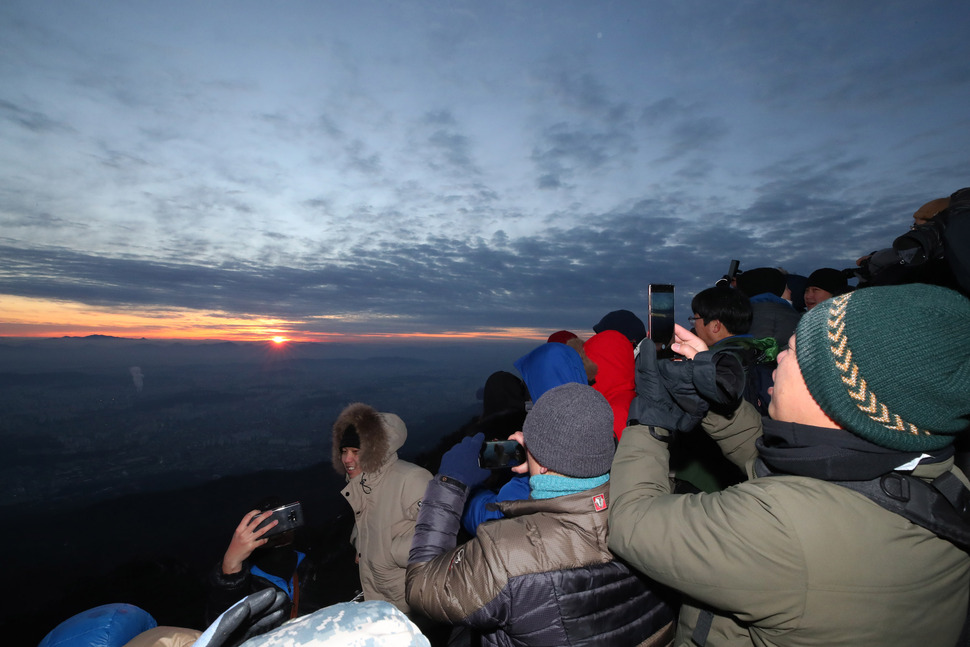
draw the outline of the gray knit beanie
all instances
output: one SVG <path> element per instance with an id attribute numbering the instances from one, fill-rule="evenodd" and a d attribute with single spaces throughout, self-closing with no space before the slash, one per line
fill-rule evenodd
<path id="1" fill-rule="evenodd" d="M 540 397 L 527 416 L 522 429 L 526 448 L 541 465 L 562 475 L 583 478 L 600 476 L 610 471 L 615 450 L 613 430 L 613 412 L 605 397 L 590 386 L 576 383 L 567 383 L 549 390 Z"/>
<path id="2" fill-rule="evenodd" d="M 832 420 L 847 430 L 882 447 L 904 451 L 931 451 L 947 446 L 970 425 L 970 299 L 950 289 L 924 284 L 912 284 L 895 286 L 869 287 L 827 300 L 801 317 L 796 334 L 796 354 L 799 367 L 812 397 Z"/>

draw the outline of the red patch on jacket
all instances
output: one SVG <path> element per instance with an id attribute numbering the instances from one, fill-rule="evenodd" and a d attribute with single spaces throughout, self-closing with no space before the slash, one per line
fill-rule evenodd
<path id="1" fill-rule="evenodd" d="M 593 497 L 593 506 L 596 511 L 601 511 L 606 510 L 608 506 L 606 500 L 605 495 L 601 494 Z"/>

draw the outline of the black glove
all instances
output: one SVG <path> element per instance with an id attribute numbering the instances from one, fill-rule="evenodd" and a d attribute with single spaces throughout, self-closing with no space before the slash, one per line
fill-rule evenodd
<path id="1" fill-rule="evenodd" d="M 695 365 L 693 382 L 698 389 L 699 394 L 713 404 L 724 405 L 737 405 L 742 398 L 746 384 L 745 372 L 740 357 L 728 351 L 707 351 L 700 354 L 700 364 L 696 355 L 693 361 Z M 713 368 L 707 368 L 708 363 L 713 364 Z"/>
<path id="2" fill-rule="evenodd" d="M 289 618 L 290 600 L 286 593 L 275 587 L 270 587 L 256 592 L 244 598 L 224 612 L 203 634 L 197 643 L 206 647 L 235 647 L 252 637 L 265 633 L 279 626 Z"/>
<path id="3" fill-rule="evenodd" d="M 729 351 L 719 352 L 705 351 L 695 355 L 692 360 L 660 362 L 659 367 L 663 382 L 677 404 L 691 415 L 701 418 L 707 413 L 710 404 L 721 405 L 735 405 L 740 401 L 745 385 L 745 378 L 743 368 L 737 356 Z"/>
<path id="4" fill-rule="evenodd" d="M 679 406 L 666 386 L 659 367 L 655 345 L 649 338 L 640 343 L 636 364 L 636 373 L 635 378 L 637 395 L 631 403 L 628 419 L 628 425 L 644 425 L 662 428 L 670 432 L 689 430 L 696 426 L 703 414 L 689 413 Z"/>

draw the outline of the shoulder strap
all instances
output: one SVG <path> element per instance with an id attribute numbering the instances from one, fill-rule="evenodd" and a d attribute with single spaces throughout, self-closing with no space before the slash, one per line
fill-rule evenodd
<path id="1" fill-rule="evenodd" d="M 292 579 L 293 590 L 292 603 L 290 615 L 290 618 L 293 619 L 297 617 L 299 612 L 300 584 L 300 577 L 298 572 L 294 572 Z"/>
<path id="2" fill-rule="evenodd" d="M 826 481 L 862 494 L 885 509 L 893 512 L 949 541 L 970 554 L 970 492 L 952 472 L 948 471 L 929 483 L 919 478 L 897 472 L 891 472 L 867 481 Z M 779 475 L 759 457 L 754 466 L 755 474 L 760 477 Z"/>
<path id="3" fill-rule="evenodd" d="M 909 475 L 893 472 L 868 481 L 830 481 L 836 484 L 858 492 L 888 510 L 895 513 L 949 541 L 965 551 L 970 552 L 970 493 L 956 476 L 948 471 L 930 483 Z"/>
<path id="4" fill-rule="evenodd" d="M 692 642 L 698 647 L 706 647 L 710 631 L 713 623 L 714 615 L 711 610 L 705 608 L 699 610 L 699 615 L 691 637 Z"/>
<path id="5" fill-rule="evenodd" d="M 921 479 L 895 472 L 867 481 L 828 481 L 860 493 L 887 510 L 893 512 L 947 540 L 966 552 L 970 552 L 970 492 L 952 472 L 946 472 L 929 483 Z M 957 647 L 970 645 L 970 609 L 958 642 Z M 757 476 L 778 475 L 759 458 L 755 462 L 755 472 Z"/>

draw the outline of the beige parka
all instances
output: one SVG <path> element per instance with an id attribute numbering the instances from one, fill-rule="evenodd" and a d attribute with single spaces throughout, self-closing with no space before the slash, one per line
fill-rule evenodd
<path id="1" fill-rule="evenodd" d="M 354 425 L 360 438 L 360 451 L 358 455 L 362 473 L 348 481 L 342 493 L 355 513 L 355 526 L 350 539 L 357 551 L 360 577 L 365 600 L 385 600 L 395 605 L 404 613 L 410 612 L 405 597 L 405 574 L 418 511 L 428 482 L 433 476 L 425 469 L 399 459 L 397 453 L 407 439 L 407 429 L 400 417 L 391 413 L 379 413 L 367 404 L 355 403 L 345 409 L 333 425 L 332 457 L 334 469 L 346 477 L 346 471 L 340 459 L 342 437 L 350 424 Z"/>

